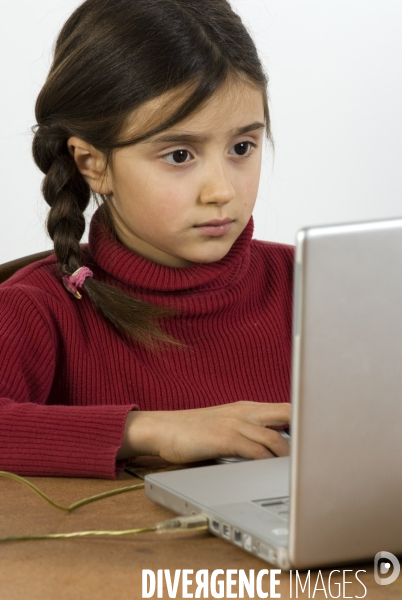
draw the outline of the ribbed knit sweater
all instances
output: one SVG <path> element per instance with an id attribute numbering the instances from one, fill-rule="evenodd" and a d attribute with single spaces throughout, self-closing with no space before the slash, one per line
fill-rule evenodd
<path id="1" fill-rule="evenodd" d="M 171 410 L 205 407 L 242 400 L 266 402 L 289 402 L 290 396 L 291 317 L 293 254 L 292 247 L 253 240 L 253 218 L 224 258 L 212 264 L 194 264 L 184 268 L 173 268 L 154 263 L 129 250 L 101 226 L 99 216 L 96 212 L 91 222 L 88 244 L 83 245 L 83 263 L 92 269 L 96 278 L 149 302 L 175 308 L 179 315 L 160 320 L 161 328 L 188 346 L 186 350 L 175 348 L 154 355 L 134 342 L 127 344 L 94 308 L 84 291 L 82 300 L 78 300 L 65 290 L 53 255 L 22 269 L 0 286 L 0 469 L 31 475 L 77 476 L 115 478 L 119 470 L 116 455 L 122 442 L 126 416 L 130 410 Z"/>

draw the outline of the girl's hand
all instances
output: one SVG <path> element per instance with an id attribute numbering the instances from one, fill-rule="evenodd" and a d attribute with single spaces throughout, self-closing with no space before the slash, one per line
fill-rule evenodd
<path id="1" fill-rule="evenodd" d="M 158 455 L 171 463 L 186 463 L 228 456 L 238 456 L 251 459 L 256 459 L 289 455 L 290 447 L 288 443 L 279 432 L 266 427 L 287 425 L 290 421 L 290 403 L 265 403 L 246 401 L 240 401 L 234 403 L 205 408 L 174 411 L 131 411 L 127 418 L 123 443 L 118 454 L 119 459 L 143 455 Z"/>

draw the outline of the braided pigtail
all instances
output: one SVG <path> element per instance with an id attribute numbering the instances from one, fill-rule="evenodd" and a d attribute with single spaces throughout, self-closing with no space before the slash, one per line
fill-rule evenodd
<path id="1" fill-rule="evenodd" d="M 91 195 L 91 189 L 76 167 L 75 162 L 68 152 L 66 134 L 61 132 L 57 134 L 49 128 L 39 126 L 36 131 L 33 146 L 33 153 L 36 164 L 45 174 L 42 186 L 42 192 L 50 209 L 47 220 L 47 230 L 54 243 L 55 254 L 62 274 L 70 276 L 82 266 L 82 261 L 80 241 L 85 230 L 85 221 L 84 212 L 88 205 Z M 82 287 L 97 310 L 122 334 L 127 334 L 137 342 L 152 350 L 156 350 L 158 343 L 184 347 L 184 345 L 162 331 L 155 323 L 155 319 L 171 316 L 176 313 L 170 309 L 156 306 L 142 301 L 119 290 L 90 277 L 85 280 Z"/>
<path id="2" fill-rule="evenodd" d="M 62 274 L 71 274 L 82 266 L 80 241 L 85 230 L 85 223 L 84 212 L 88 205 L 90 198 L 90 188 L 77 169 L 73 159 L 68 152 L 65 134 L 62 133 L 58 135 L 47 128 L 39 127 L 36 132 L 33 147 L 34 160 L 45 175 L 42 185 L 42 193 L 50 209 L 47 219 L 47 230 L 54 243 L 55 254 Z"/>

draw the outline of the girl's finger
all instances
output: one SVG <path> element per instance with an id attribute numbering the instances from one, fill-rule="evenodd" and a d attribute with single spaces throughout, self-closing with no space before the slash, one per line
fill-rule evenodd
<path id="1" fill-rule="evenodd" d="M 291 420 L 291 403 L 285 403 L 270 404 L 262 403 L 245 403 L 241 402 L 238 407 L 239 417 L 250 423 L 254 423 L 263 427 L 272 426 L 280 426 L 289 424 Z"/>
<path id="2" fill-rule="evenodd" d="M 239 430 L 241 435 L 253 442 L 265 447 L 266 449 L 270 451 L 273 456 L 288 456 L 290 453 L 290 444 L 283 437 L 280 433 L 274 430 L 256 426 L 244 423 Z"/>
<path id="3" fill-rule="evenodd" d="M 260 459 L 268 458 L 272 458 L 276 456 L 265 446 L 246 437 L 239 435 L 238 439 L 235 445 L 235 449 L 223 451 L 218 457 L 233 456 L 237 456 L 253 460 Z"/>

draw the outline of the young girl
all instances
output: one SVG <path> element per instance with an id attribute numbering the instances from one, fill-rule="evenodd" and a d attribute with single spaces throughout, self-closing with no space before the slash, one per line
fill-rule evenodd
<path id="1" fill-rule="evenodd" d="M 0 286 L 0 468 L 22 474 L 115 477 L 126 458 L 154 454 L 178 464 L 228 455 L 258 458 L 288 454 L 289 446 L 274 428 L 289 424 L 292 273 L 293 255 L 290 247 L 253 240 L 252 212 L 257 194 L 264 136 L 271 134 L 264 72 L 249 34 L 226 0 L 86 0 L 66 22 L 57 40 L 53 65 L 37 100 L 33 155 L 44 175 L 43 194 L 50 207 L 47 227 L 54 244 L 54 255 L 21 270 Z M 91 221 L 88 244 L 79 245 L 85 228 L 84 213 L 92 193 L 100 204 Z"/>

